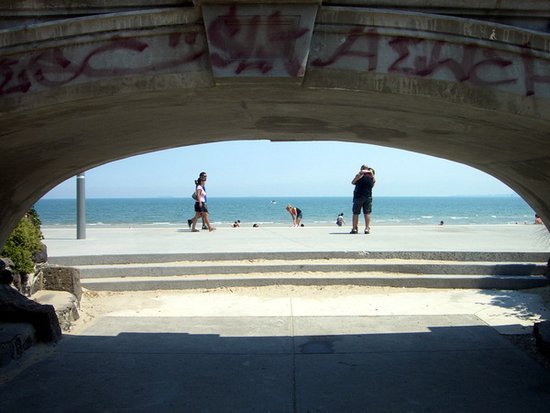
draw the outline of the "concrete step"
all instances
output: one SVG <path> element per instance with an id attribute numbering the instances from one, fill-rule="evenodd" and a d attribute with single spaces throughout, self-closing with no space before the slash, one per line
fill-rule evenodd
<path id="1" fill-rule="evenodd" d="M 385 273 L 420 274 L 443 274 L 518 276 L 525 276 L 544 275 L 546 271 L 546 263 L 518 263 L 470 262 L 413 260 L 393 259 L 371 259 L 367 260 L 347 259 L 333 259 L 313 260 L 259 260 L 237 261 L 217 261 L 211 262 L 187 261 L 160 263 L 136 264 L 90 265 L 77 266 L 80 272 L 81 281 L 90 278 L 140 277 L 225 274 L 280 273 L 293 273 L 316 272 L 335 273 L 339 272 L 358 273 L 368 273 L 372 272 Z"/>
<path id="2" fill-rule="evenodd" d="M 68 266 L 100 265 L 121 264 L 158 263 L 192 261 L 212 262 L 217 261 L 246 260 L 304 260 L 327 259 L 353 259 L 370 260 L 374 259 L 383 260 L 394 259 L 417 260 L 471 261 L 486 262 L 508 262 L 529 263 L 533 262 L 546 263 L 550 257 L 550 253 L 532 252 L 505 252 L 453 251 L 326 251 L 315 252 L 309 251 L 299 252 L 264 252 L 210 253 L 200 254 L 192 253 L 170 254 L 133 254 L 49 257 L 49 264 Z"/>
<path id="3" fill-rule="evenodd" d="M 449 288 L 493 288 L 508 289 L 535 288 L 546 284 L 547 261 L 548 255 L 544 253 L 458 252 L 432 252 L 428 251 L 412 252 L 386 251 L 373 253 L 336 251 L 332 252 L 173 254 L 91 256 L 87 257 L 58 257 L 49 261 L 54 264 L 69 265 L 79 268 L 82 287 L 94 290 L 129 290 L 204 288 L 290 284 L 297 285 L 329 285 L 338 284 L 404 287 Z"/>
<path id="4" fill-rule="evenodd" d="M 381 286 L 407 288 L 462 288 L 485 289 L 509 289 L 513 290 L 535 288 L 547 285 L 548 281 L 546 277 L 541 275 L 501 276 L 488 275 L 442 274 L 415 274 L 379 273 L 375 272 L 363 273 L 305 273 L 296 274 L 280 273 L 258 273 L 234 275 L 220 274 L 212 274 L 205 276 L 188 275 L 123 277 L 88 278 L 82 280 L 82 287 L 97 291 L 129 291 L 186 289 L 236 287 L 251 287 L 285 285 L 305 286 L 310 285 L 338 285 Z"/>

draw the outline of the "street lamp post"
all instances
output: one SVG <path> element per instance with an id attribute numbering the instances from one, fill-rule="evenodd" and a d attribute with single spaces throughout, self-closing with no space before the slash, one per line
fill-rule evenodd
<path id="1" fill-rule="evenodd" d="M 86 222 L 85 199 L 85 173 L 81 173 L 77 175 L 77 239 L 86 239 Z"/>

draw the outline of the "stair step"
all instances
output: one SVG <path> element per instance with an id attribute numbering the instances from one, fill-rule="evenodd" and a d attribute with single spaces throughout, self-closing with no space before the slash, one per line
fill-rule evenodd
<path id="1" fill-rule="evenodd" d="M 89 278 L 82 280 L 82 286 L 90 290 L 103 291 L 129 291 L 186 289 L 236 287 L 252 287 L 282 285 L 337 285 L 380 286 L 410 288 L 462 288 L 485 289 L 518 289 L 535 288 L 547 285 L 548 281 L 543 275 L 527 276 L 491 276 L 459 274 L 452 275 L 446 274 L 422 274 L 416 275 L 391 273 L 370 273 L 366 274 L 348 273 L 310 273 L 306 274 L 256 273 L 233 277 L 223 274 L 213 274 L 206 276 L 174 275 L 170 276 Z"/>
<path id="2" fill-rule="evenodd" d="M 537 262 L 546 263 L 550 257 L 550 253 L 532 252 L 504 252 L 452 251 L 325 251 L 318 252 L 309 251 L 299 252 L 210 253 L 200 254 L 193 253 L 171 254 L 132 254 L 110 255 L 49 257 L 49 264 L 70 266 L 145 263 L 158 263 L 188 261 L 200 261 L 205 262 L 240 260 L 298 260 L 321 259 L 355 259 L 368 260 L 379 259 L 432 260 L 460 261 L 499 262 Z"/>
<path id="3" fill-rule="evenodd" d="M 82 286 L 89 289 L 122 291 L 166 289 L 211 288 L 238 286 L 291 285 L 350 285 L 441 288 L 479 288 L 512 289 L 534 288 L 548 284 L 546 278 L 548 253 L 516 252 L 388 251 L 367 252 L 325 251 L 319 252 L 173 254 L 86 256 L 78 257 L 55 257 L 50 259 L 51 264 L 73 266 L 79 269 Z"/>
<path id="4" fill-rule="evenodd" d="M 136 277 L 224 274 L 277 273 L 330 272 L 353 272 L 362 273 L 377 272 L 415 274 L 454 274 L 477 275 L 522 276 L 544 275 L 547 269 L 546 264 L 538 263 L 512 263 L 476 262 L 389 260 L 372 260 L 366 261 L 333 259 L 327 260 L 292 261 L 288 260 L 257 260 L 248 262 L 234 261 L 200 262 L 195 261 L 141 264 L 90 265 L 77 266 L 82 280 L 89 278 Z"/>

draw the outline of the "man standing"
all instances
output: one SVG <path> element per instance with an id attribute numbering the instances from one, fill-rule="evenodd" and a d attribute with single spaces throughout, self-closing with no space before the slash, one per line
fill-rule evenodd
<path id="1" fill-rule="evenodd" d="M 372 211 L 372 189 L 375 183 L 375 170 L 363 164 L 351 183 L 355 186 L 353 197 L 353 202 L 352 211 L 353 215 L 352 220 L 352 227 L 351 234 L 358 234 L 359 215 L 363 209 L 365 221 L 365 234 L 370 234 L 370 222 L 371 218 L 370 215 Z"/>

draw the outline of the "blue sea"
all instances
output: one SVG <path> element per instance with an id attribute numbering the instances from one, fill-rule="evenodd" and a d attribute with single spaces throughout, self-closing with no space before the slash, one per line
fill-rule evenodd
<path id="1" fill-rule="evenodd" d="M 373 202 L 372 225 L 433 225 L 444 221 L 445 225 L 456 225 L 533 223 L 535 213 L 519 196 L 509 196 L 475 197 L 374 197 Z M 347 226 L 351 220 L 351 197 L 278 197 L 274 198 L 256 197 L 210 198 L 208 204 L 211 221 L 219 225 L 230 224 L 239 219 L 244 227 L 250 224 L 290 225 L 291 219 L 285 208 L 289 203 L 303 210 L 303 225 L 333 225 L 338 214 L 343 212 Z M 194 201 L 190 198 L 134 198 L 130 199 L 86 199 L 86 221 L 88 225 L 181 225 L 194 216 Z M 76 225 L 76 201 L 72 199 L 41 199 L 35 206 L 43 225 Z"/>

